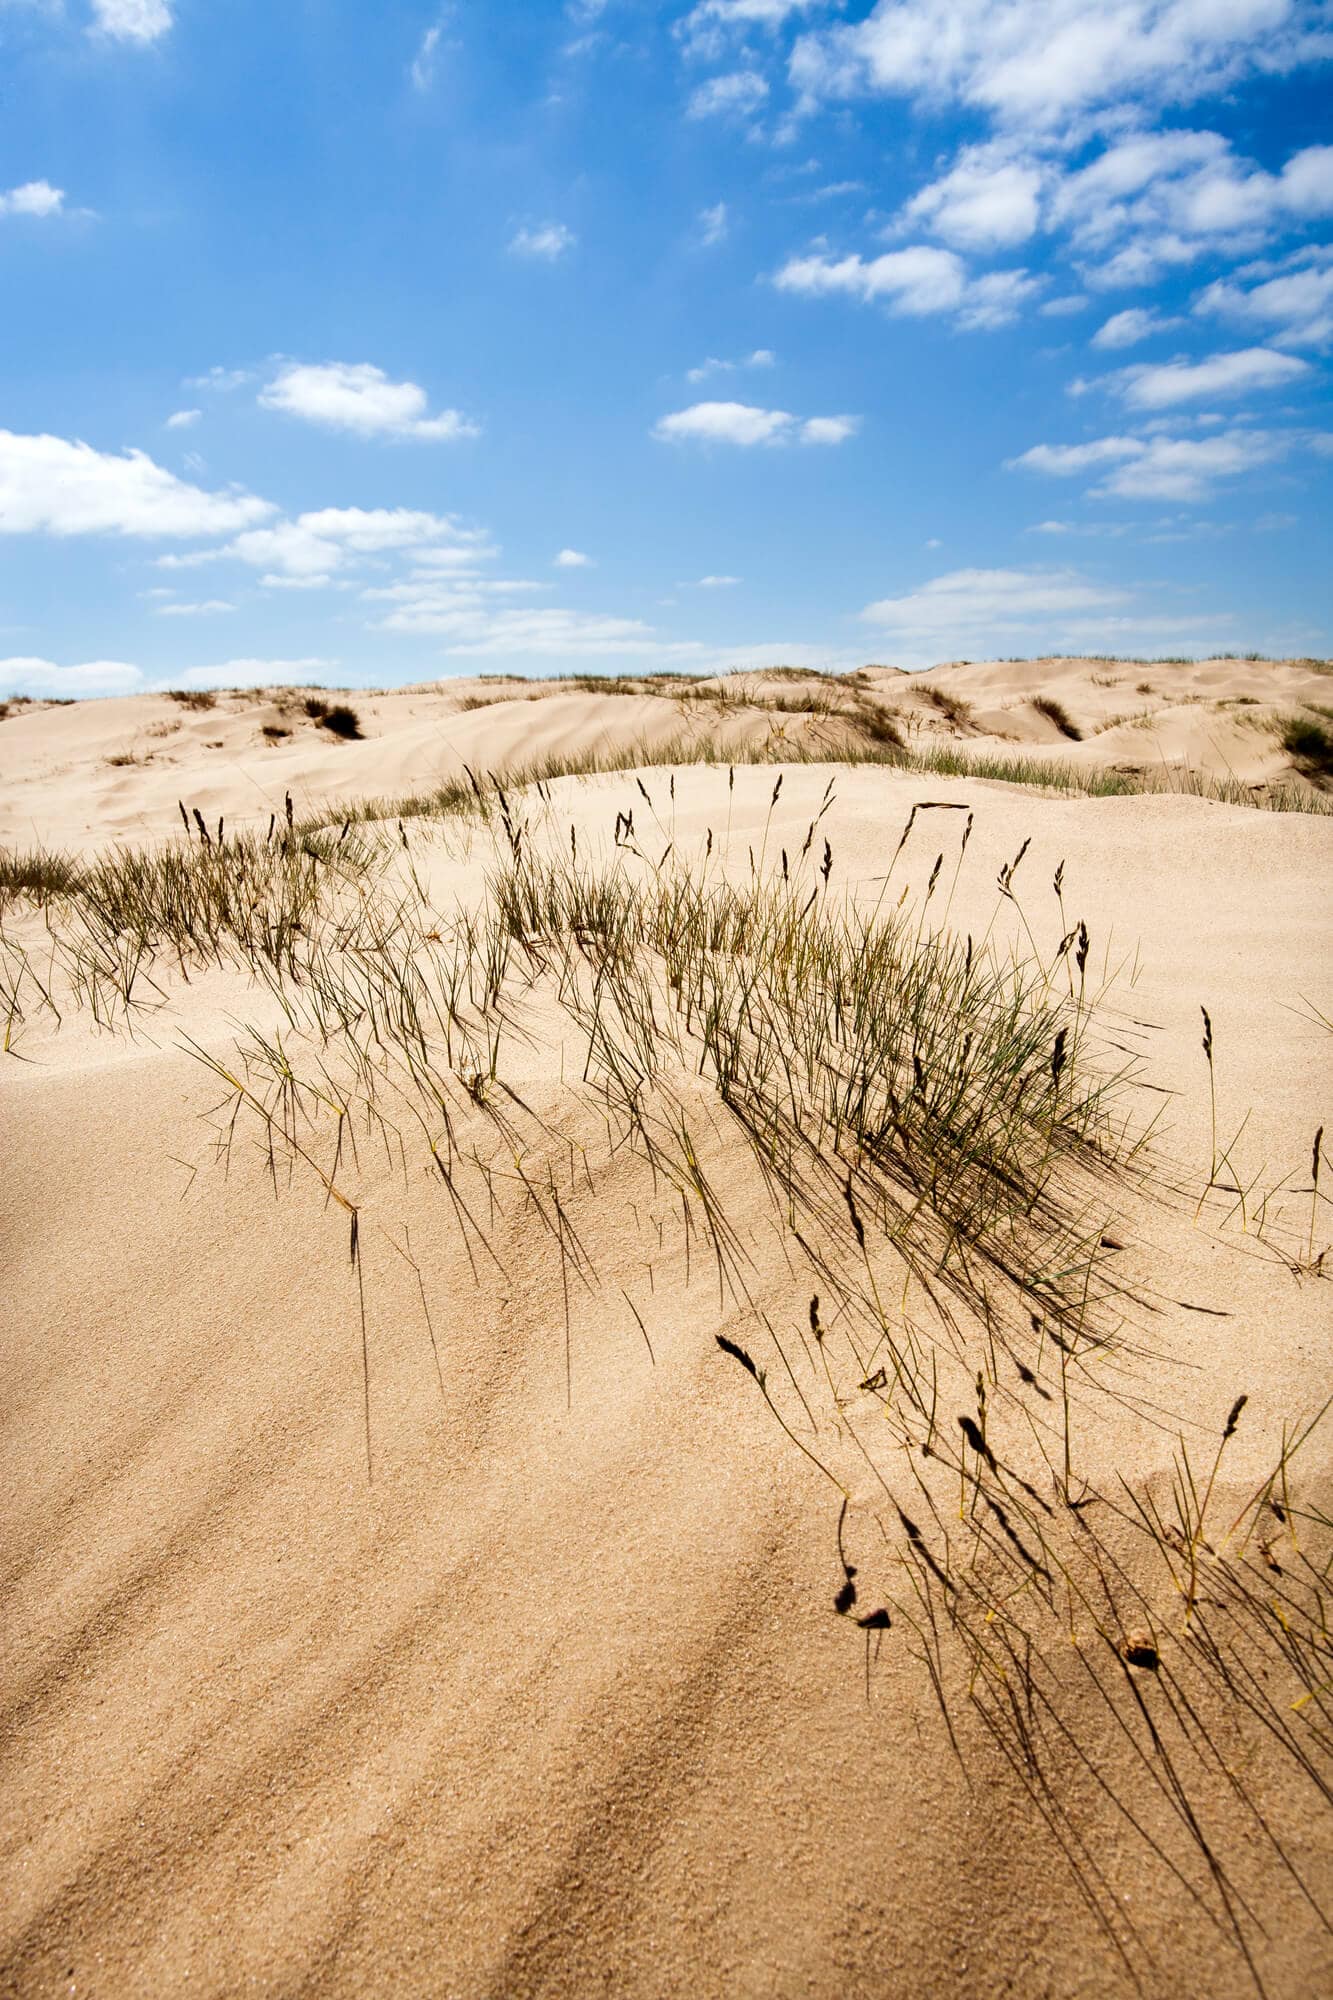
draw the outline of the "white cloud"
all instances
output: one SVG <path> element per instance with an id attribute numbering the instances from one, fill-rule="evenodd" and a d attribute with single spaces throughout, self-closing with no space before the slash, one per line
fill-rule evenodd
<path id="1" fill-rule="evenodd" d="M 0 533 L 48 533 L 60 536 L 101 533 L 147 537 L 189 537 L 231 533 L 273 515 L 273 504 L 235 488 L 212 493 L 178 479 L 138 449 L 119 454 L 100 452 L 81 441 L 0 431 Z"/>
<path id="2" fill-rule="evenodd" d="M 1252 68 L 1279 69 L 1296 61 L 1309 11 L 1295 0 L 1121 0 L 1095 8 L 1081 0 L 879 0 L 866 20 L 800 37 L 790 63 L 792 82 L 811 99 L 871 93 L 954 100 L 980 107 L 1007 124 L 1053 125 L 1128 96 L 1183 101 Z"/>
<path id="3" fill-rule="evenodd" d="M 65 193 L 43 179 L 18 185 L 7 192 L 0 192 L 0 217 L 17 216 L 43 218 L 64 213 Z"/>
<path id="4" fill-rule="evenodd" d="M 576 244 L 577 239 L 573 231 L 561 223 L 551 222 L 540 226 L 520 228 L 510 240 L 509 247 L 511 253 L 536 260 L 553 262 L 557 260 Z"/>
<path id="5" fill-rule="evenodd" d="M 235 610 L 234 604 L 227 600 L 211 599 L 202 601 L 165 603 L 155 606 L 153 615 L 167 617 L 190 617 L 230 613 Z"/>
<path id="6" fill-rule="evenodd" d="M 799 420 L 789 412 L 762 408 L 735 402 L 705 401 L 660 419 L 652 434 L 662 442 L 692 441 L 730 444 L 744 447 L 785 443 L 794 438 L 804 445 L 840 443 L 853 434 L 860 419 L 843 416 Z"/>
<path id="7" fill-rule="evenodd" d="M 1163 316 L 1154 309 L 1134 307 L 1117 313 L 1108 319 L 1092 337 L 1092 346 L 1101 349 L 1120 349 L 1136 344 L 1153 335 L 1183 324 L 1179 318 Z"/>
<path id="8" fill-rule="evenodd" d="M 415 560 L 437 553 L 430 544 L 452 541 L 451 555 L 457 552 L 465 562 L 475 561 L 482 538 L 474 531 L 462 529 L 448 517 L 407 509 L 325 508 L 242 533 L 223 549 L 208 552 L 208 559 L 230 557 L 267 572 L 265 583 L 279 576 L 291 583 L 316 587 L 329 581 L 351 559 L 411 549 Z M 179 560 L 168 566 L 182 566 Z"/>
<path id="9" fill-rule="evenodd" d="M 912 315 L 925 315 L 954 309 L 962 302 L 966 289 L 966 271 L 961 259 L 952 252 L 924 245 L 886 253 L 869 261 L 854 253 L 837 259 L 821 254 L 790 259 L 777 273 L 774 281 L 778 289 L 808 295 L 845 294 L 865 302 L 885 301 L 895 311 Z"/>
<path id="10" fill-rule="evenodd" d="M 1009 249 L 1029 239 L 1038 230 L 1042 173 L 1032 162 L 996 158 L 988 147 L 965 147 L 949 172 L 920 190 L 902 209 L 902 223 L 922 225 L 961 250 Z"/>
<path id="11" fill-rule="evenodd" d="M 1262 347 L 1215 355 L 1195 364 L 1180 360 L 1161 365 L 1141 364 L 1123 370 L 1110 379 L 1119 389 L 1125 401 L 1135 408 L 1153 410 L 1169 408 L 1187 401 L 1231 397 L 1271 388 L 1288 387 L 1310 372 L 1308 362 Z"/>
<path id="12" fill-rule="evenodd" d="M 861 419 L 855 416 L 843 415 L 808 419 L 800 427 L 800 442 L 809 445 L 836 445 L 846 441 L 860 430 Z"/>
<path id="13" fill-rule="evenodd" d="M 340 667 L 339 660 L 314 656 L 293 659 L 252 657 L 235 658 L 215 665 L 204 665 L 173 671 L 169 681 L 154 683 L 155 692 L 166 687 L 209 688 L 242 688 L 278 685 L 307 685 L 316 679 L 326 684 L 331 674 L 336 674 Z"/>
<path id="14" fill-rule="evenodd" d="M 692 384 L 696 384 L 717 373 L 731 373 L 743 369 L 772 367 L 777 358 L 771 349 L 757 349 L 738 360 L 721 359 L 710 356 L 701 364 L 687 371 L 686 380 Z"/>
<path id="15" fill-rule="evenodd" d="M 1192 503 L 1209 499 L 1218 482 L 1252 470 L 1284 454 L 1290 441 L 1279 434 L 1240 429 L 1200 439 L 1175 438 L 1163 435 L 1152 438 L 1138 456 L 1118 466 L 1095 492 L 1101 495 L 1134 499 L 1157 498 Z"/>
<path id="16" fill-rule="evenodd" d="M 169 31 L 173 23 L 172 7 L 167 0 L 91 0 L 96 29 L 110 38 L 139 43 L 150 43 Z"/>
<path id="17" fill-rule="evenodd" d="M 182 386 L 191 389 L 207 390 L 218 393 L 232 393 L 257 379 L 253 371 L 245 369 L 229 369 L 216 365 L 202 375 L 185 378 Z"/>
<path id="18" fill-rule="evenodd" d="M 996 271 L 971 279 L 961 258 L 950 250 L 920 245 L 885 253 L 868 261 L 856 253 L 835 259 L 821 253 L 792 259 L 774 275 L 777 288 L 810 296 L 842 294 L 869 303 L 884 303 L 892 313 L 913 316 L 955 312 L 962 327 L 982 329 L 1008 325 L 1041 283 L 1022 270 Z"/>
<path id="19" fill-rule="evenodd" d="M 699 218 L 702 233 L 701 240 L 705 246 L 713 246 L 726 240 L 729 229 L 729 210 L 725 201 L 721 201 L 700 211 Z"/>
<path id="20" fill-rule="evenodd" d="M 478 594 L 459 592 L 450 597 L 419 605 L 403 604 L 381 621 L 382 629 L 439 637 L 448 642 L 443 649 L 450 654 L 483 656 L 501 654 L 551 656 L 658 653 L 679 650 L 664 644 L 646 622 L 600 614 L 587 614 L 556 607 L 496 609 Z"/>
<path id="21" fill-rule="evenodd" d="M 736 576 L 724 574 L 710 574 L 699 578 L 693 586 L 680 586 L 707 589 L 729 588 L 739 585 L 743 580 Z"/>
<path id="22" fill-rule="evenodd" d="M 341 363 L 313 364 L 286 363 L 258 397 L 260 405 L 329 428 L 348 431 L 360 436 L 439 441 L 478 436 L 478 427 L 452 408 L 429 417 L 426 392 L 414 382 L 392 382 L 380 368 L 370 365 Z"/>
<path id="23" fill-rule="evenodd" d="M 567 569 L 580 569 L 594 566 L 592 557 L 582 552 L 568 547 L 560 550 L 553 560 L 556 567 Z"/>
<path id="24" fill-rule="evenodd" d="M 1040 304 L 1037 310 L 1043 317 L 1063 317 L 1076 314 L 1086 309 L 1091 302 L 1085 294 L 1077 293 L 1054 297 Z"/>
<path id="25" fill-rule="evenodd" d="M 1146 448 L 1141 439 L 1125 436 L 1111 436 L 1083 444 L 1068 446 L 1037 445 L 1006 463 L 1010 468 L 1023 467 L 1057 476 L 1072 476 L 1107 462 L 1139 456 Z"/>
<path id="26" fill-rule="evenodd" d="M 64 666 L 43 658 L 18 656 L 0 660 L 0 696 L 24 694 L 37 698 L 54 697 L 58 699 L 129 694 L 139 691 L 143 684 L 143 674 L 136 664 L 104 660 Z"/>
<path id="27" fill-rule="evenodd" d="M 947 573 L 905 596 L 881 599 L 865 607 L 860 617 L 883 630 L 920 637 L 1001 632 L 1055 614 L 1093 610 L 1120 602 L 1122 593 L 1089 583 L 1075 572 L 967 569 Z"/>
<path id="28" fill-rule="evenodd" d="M 757 28 L 776 30 L 791 16 L 828 4 L 839 5 L 842 0 L 700 0 L 673 30 L 684 43 L 689 54 L 708 60 L 719 60 L 732 44 L 749 30 Z"/>
<path id="29" fill-rule="evenodd" d="M 434 84 L 437 55 L 442 33 L 442 25 L 437 23 L 425 31 L 409 71 L 410 79 L 414 89 L 420 93 L 428 93 Z"/>
<path id="30" fill-rule="evenodd" d="M 1246 287 L 1233 279 L 1217 280 L 1203 291 L 1193 305 L 1195 314 L 1216 315 L 1273 329 L 1272 337 L 1286 345 L 1319 345 L 1333 341 L 1333 262 L 1323 262 L 1316 252 L 1307 263 Z"/>
<path id="31" fill-rule="evenodd" d="M 1300 439 L 1291 433 L 1235 428 L 1202 438 L 1110 436 L 1075 446 L 1037 445 L 1007 464 L 1065 478 L 1099 467 L 1110 467 L 1100 485 L 1090 489 L 1099 497 L 1169 499 L 1192 504 L 1209 498 L 1219 482 L 1280 458 Z"/>
<path id="32" fill-rule="evenodd" d="M 735 402 L 712 401 L 700 403 L 662 418 L 654 428 L 654 436 L 663 441 L 695 440 L 748 446 L 777 442 L 791 430 L 795 420 L 789 412 L 768 410 Z"/>
<path id="33" fill-rule="evenodd" d="M 201 419 L 202 411 L 197 408 L 186 408 L 172 413 L 166 420 L 165 427 L 171 430 L 183 430 L 193 427 Z"/>
<path id="34" fill-rule="evenodd" d="M 763 77 L 755 70 L 745 70 L 712 78 L 698 86 L 690 96 L 686 109 L 688 118 L 699 119 L 715 116 L 747 119 L 762 105 L 769 95 L 769 86 Z"/>
<path id="35" fill-rule="evenodd" d="M 1048 223 L 1069 228 L 1076 248 L 1093 260 L 1085 269 L 1086 282 L 1100 287 L 1153 281 L 1165 270 L 1191 261 L 1218 246 L 1233 252 L 1258 246 L 1272 233 L 1333 212 L 1333 147 L 1311 148 L 1292 156 L 1277 175 L 1235 156 L 1228 140 L 1211 130 L 1134 131 L 1113 143 L 1087 166 L 1061 179 L 1052 178 L 1048 204 Z"/>

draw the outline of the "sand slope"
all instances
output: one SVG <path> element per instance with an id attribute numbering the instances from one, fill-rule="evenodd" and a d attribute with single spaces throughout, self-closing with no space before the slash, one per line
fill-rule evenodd
<path id="1" fill-rule="evenodd" d="M 182 1041 L 228 1054 L 238 1021 L 281 1025 L 271 994 L 233 968 L 165 978 L 165 1003 L 122 1033 L 34 1020 L 0 1075 L 5 1356 L 0 1990 L 9 1993 L 564 1995 L 1188 1994 L 1256 1991 L 1193 1863 L 1187 1887 L 1144 1855 L 1122 1808 L 1169 1842 L 1170 1817 L 1131 1753 L 1083 1717 L 1114 1781 L 1107 1796 L 1071 1755 L 1064 1779 L 1118 1904 L 1119 1946 L 1093 1916 L 1017 1778 L 960 1709 L 955 1755 L 905 1629 L 871 1646 L 834 1612 L 836 1500 L 714 1338 L 759 1338 L 670 1189 L 628 1151 L 608 1161 L 606 1121 L 576 1085 L 587 1049 L 539 991 L 502 1068 L 521 1165 L 546 1204 L 525 1197 L 483 1113 L 457 1112 L 459 1146 L 491 1144 L 494 1207 L 474 1174 L 477 1229 L 463 1228 L 427 1158 L 363 1135 L 344 1176 L 362 1211 L 361 1273 L 349 1260 L 347 1217 L 300 1168 L 274 1175 L 244 1120 L 223 1164 L 208 1115 L 223 1092 Z M 1118 975 L 1107 1019 L 1165 1103 L 1163 1191 L 1108 1195 L 1135 1307 L 1128 1405 L 1079 1438 L 1090 1477 L 1165 1481 L 1180 1424 L 1213 1438 L 1240 1390 L 1251 1398 L 1222 1481 L 1232 1512 L 1333 1376 L 1328 1280 L 1299 1275 L 1277 1248 L 1299 1231 L 1311 1129 L 1331 1105 L 1326 1038 L 1308 1008 L 1330 1015 L 1328 823 L 1179 798 L 1059 800 L 972 782 L 792 767 L 774 810 L 772 769 L 667 773 L 602 778 L 558 783 L 530 838 L 610 858 L 612 817 L 624 808 L 696 861 L 713 829 L 738 880 L 753 849 L 797 851 L 831 775 L 834 889 L 872 901 L 911 805 L 959 801 L 977 813 L 950 914 L 959 930 L 1021 936 L 994 878 L 1019 849 L 1042 952 L 1059 936 L 1051 875 L 1090 924 L 1095 975 Z M 1333 1979 L 1331 1936 L 1292 1877 L 1328 1892 L 1327 1823 L 1260 1729 L 1228 1746 L 1283 1847 L 1279 1857 L 1226 1779 L 1206 1782 L 1210 1832 L 1252 1901 L 1247 1935 L 1268 1994 L 1296 1997 Z M 87 772 L 163 704 L 145 699 L 5 722 L 4 744 L 48 732 L 22 784 L 27 818 L 71 843 L 158 822 L 183 767 Z M 365 700 L 370 742 L 273 751 L 271 786 L 409 785 L 477 747 L 480 710 L 441 720 L 442 696 Z M 812 1288 L 761 1175 L 702 1078 L 677 1086 L 746 1257 L 753 1307 L 795 1338 Z M 1197 1009 L 1211 1006 L 1227 1129 L 1252 1112 L 1237 1162 L 1279 1195 L 1270 1240 L 1239 1229 L 1222 1199 L 1193 1219 L 1210 1117 Z M 550 744 L 605 725 L 618 698 L 651 730 L 660 699 L 566 695 L 506 707 L 486 726 Z M 480 893 L 491 834 L 413 828 L 412 858 L 441 913 Z M 181 716 L 195 794 L 227 814 L 242 811 L 236 767 L 206 748 L 254 733 L 246 710 Z M 919 818 L 902 880 L 917 901 L 962 814 Z M 581 1253 L 564 1277 L 548 1223 L 556 1193 Z M 879 1560 L 867 1510 L 855 1530 L 865 1576 Z M 1325 1440 L 1306 1471 L 1328 1497 Z"/>

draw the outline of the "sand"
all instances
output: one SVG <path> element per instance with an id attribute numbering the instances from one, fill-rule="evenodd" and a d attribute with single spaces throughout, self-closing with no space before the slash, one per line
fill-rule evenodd
<path id="1" fill-rule="evenodd" d="M 627 1149 L 608 1159 L 606 1121 L 578 1082 L 587 1047 L 540 987 L 506 1051 L 504 1116 L 529 1181 L 559 1195 L 578 1254 L 563 1277 L 548 1214 L 501 1174 L 477 1233 L 462 1227 L 428 1158 L 365 1136 L 338 1176 L 360 1208 L 360 1266 L 348 1261 L 348 1216 L 299 1163 L 275 1176 L 244 1119 L 222 1161 L 213 1110 L 225 1092 L 185 1041 L 231 1061 L 239 1022 L 281 1028 L 275 997 L 239 966 L 161 973 L 161 1003 L 108 1030 L 80 1010 L 28 1022 L 0 1076 L 5 1351 L 0 1988 L 5 1994 L 850 1995 L 1312 1994 L 1331 1980 L 1329 1823 L 1315 1786 L 1254 1722 L 1221 1737 L 1222 1773 L 1190 1765 L 1214 1850 L 1245 1896 L 1248 1967 L 1133 1748 L 1070 1699 L 1106 1785 L 1070 1756 L 1060 1780 L 1105 1879 L 1113 1919 L 1095 1916 L 1028 1793 L 959 1699 L 953 1748 L 904 1622 L 871 1643 L 835 1612 L 837 1499 L 715 1337 L 755 1346 L 757 1311 L 796 1334 L 813 1285 L 760 1173 L 704 1078 L 681 1074 L 678 1093 L 745 1256 L 752 1312 L 730 1294 L 675 1192 Z M 1125 1401 L 1089 1404 L 1080 1464 L 1095 1490 L 1165 1491 L 1180 1435 L 1216 1439 L 1237 1394 L 1250 1397 L 1219 1482 L 1218 1519 L 1229 1520 L 1333 1381 L 1328 1279 L 1300 1264 L 1313 1128 L 1333 1111 L 1324 1017 L 1333 1017 L 1329 821 L 1180 797 L 1070 798 L 985 782 L 811 765 L 767 768 L 699 768 L 629 774 L 557 781 L 529 814 L 532 843 L 610 862 L 615 814 L 635 808 L 644 845 L 698 865 L 709 830 L 735 881 L 753 848 L 795 855 L 831 778 L 832 894 L 872 904 L 911 806 L 957 802 L 976 815 L 948 916 L 953 928 L 1027 949 L 995 876 L 1024 843 L 1025 912 L 1046 955 L 1061 935 L 1050 880 L 1062 860 L 1066 908 L 1086 917 L 1109 1037 L 1139 1064 L 1133 1116 L 1162 1109 L 1152 1172 L 1106 1192 L 1128 1293 Z M 202 712 L 150 697 L 37 710 L 1 722 L 3 840 L 78 848 L 170 833 L 178 795 L 241 824 L 297 798 L 341 801 L 435 783 L 461 765 L 579 750 L 613 729 L 671 741 L 682 715 L 668 695 L 561 692 L 472 710 L 457 688 L 355 698 L 368 740 L 336 744 L 306 723 L 272 749 L 255 744 L 264 705 L 226 697 Z M 1074 664 L 942 668 L 894 695 L 904 709 L 932 682 L 962 690 L 992 736 L 1040 686 L 1086 720 L 1119 700 Z M 436 910 L 477 902 L 497 852 L 485 829 L 412 827 L 409 855 Z M 1181 670 L 1159 727 L 1262 682 L 1281 706 L 1299 697 L 1301 669 L 1228 662 Z M 1221 1117 L 1249 1205 L 1215 1194 L 1196 1216 L 1211 1140 L 1199 1007 L 1211 1010 Z M 901 867 L 914 906 L 965 815 L 920 814 Z M 851 1524 L 867 1591 L 887 1559 L 870 1528 L 877 1499 L 861 1471 Z M 1322 1432 L 1305 1448 L 1304 1488 L 1327 1507 L 1330 1452 Z M 1327 1782 L 1327 1709 L 1302 1712 L 1303 1749 Z M 495 1124 L 462 1095 L 458 1143 L 495 1144 Z M 1188 1887 L 1133 1833 L 1127 1810 L 1168 1848 Z M 21 912 L 5 924 L 34 949 L 43 920 Z M 127 744 L 150 762 L 108 766 Z"/>

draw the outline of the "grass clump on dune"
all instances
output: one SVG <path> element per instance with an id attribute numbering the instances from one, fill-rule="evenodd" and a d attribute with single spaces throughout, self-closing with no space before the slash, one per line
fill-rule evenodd
<path id="1" fill-rule="evenodd" d="M 0 909 L 9 900 L 24 896 L 40 906 L 55 897 L 67 895 L 76 889 L 82 878 L 80 866 L 73 858 L 58 851 L 37 847 L 25 850 L 0 849 Z"/>
<path id="2" fill-rule="evenodd" d="M 1333 730 L 1312 716 L 1292 716 L 1282 726 L 1281 740 L 1284 748 L 1301 770 L 1308 775 L 1323 778 L 1333 776 Z"/>
<path id="3" fill-rule="evenodd" d="M 1083 732 L 1074 721 L 1063 704 L 1056 698 L 1046 695 L 1032 697 L 1031 707 L 1051 721 L 1063 736 L 1072 741 L 1082 741 Z"/>

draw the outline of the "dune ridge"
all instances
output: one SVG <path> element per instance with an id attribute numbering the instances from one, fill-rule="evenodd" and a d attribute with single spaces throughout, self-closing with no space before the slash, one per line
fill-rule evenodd
<path id="1" fill-rule="evenodd" d="M 13 703 L 0 723 L 0 841 L 90 848 L 110 838 L 150 838 L 167 830 L 181 795 L 209 818 L 263 826 L 289 790 L 305 810 L 424 792 L 463 775 L 465 766 L 498 770 L 593 758 L 835 759 L 857 754 L 947 757 L 1038 779 L 1044 767 L 1066 788 L 1179 789 L 1221 787 L 1232 802 L 1322 804 L 1328 769 L 1287 750 L 1282 735 L 1294 720 L 1328 740 L 1333 688 L 1327 662 L 1235 659 L 1146 663 L 1059 659 L 948 664 L 917 674 L 874 665 L 840 677 L 776 668 L 715 678 L 672 675 L 525 680 L 497 675 L 348 694 L 364 732 L 362 740 L 340 741 L 304 711 L 334 699 L 305 689 L 191 690 L 61 705 Z"/>

